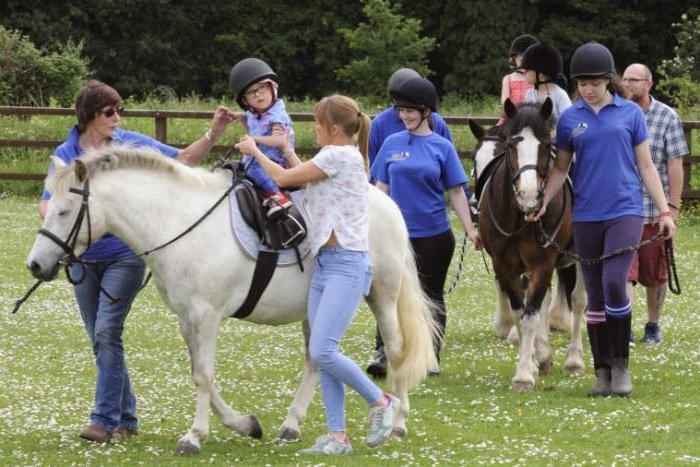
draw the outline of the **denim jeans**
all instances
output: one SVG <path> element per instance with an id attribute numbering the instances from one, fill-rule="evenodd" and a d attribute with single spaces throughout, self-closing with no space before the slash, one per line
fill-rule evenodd
<path id="1" fill-rule="evenodd" d="M 310 357 L 319 366 L 321 391 L 326 413 L 329 431 L 345 431 L 345 388 L 346 384 L 359 393 L 371 406 L 384 394 L 352 360 L 340 353 L 339 343 L 353 318 L 362 299 L 369 291 L 372 276 L 367 253 L 347 250 L 339 247 L 321 249 L 318 254 L 309 292 L 308 309 L 308 317 L 311 330 L 309 349 Z"/>
<path id="2" fill-rule="evenodd" d="M 90 414 L 90 422 L 100 426 L 110 432 L 119 427 L 137 429 L 136 400 L 131 385 L 125 359 L 122 338 L 124 323 L 144 277 L 145 265 L 141 259 L 134 258 L 113 263 L 105 263 L 87 266 L 92 273 L 85 272 L 84 281 L 74 286 L 74 291 L 85 327 L 93 349 L 97 370 L 94 411 Z M 71 275 L 77 280 L 83 273 L 78 264 L 71 268 Z M 99 288 L 100 284 L 110 296 L 121 299 L 114 304 Z"/>

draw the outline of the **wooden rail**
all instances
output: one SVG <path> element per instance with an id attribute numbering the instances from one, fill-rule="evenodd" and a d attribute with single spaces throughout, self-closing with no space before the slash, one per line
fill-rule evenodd
<path id="1" fill-rule="evenodd" d="M 127 110 L 123 113 L 125 117 L 148 118 L 154 119 L 155 125 L 155 138 L 167 144 L 168 136 L 168 119 L 212 119 L 212 111 L 143 110 Z M 693 154 L 692 143 L 692 131 L 700 129 L 700 121 L 684 121 L 683 126 L 686 139 L 691 155 L 684 158 L 684 176 L 683 199 L 700 199 L 700 190 L 694 190 L 690 183 L 693 165 L 700 163 L 700 155 Z M 49 116 L 75 116 L 75 110 L 67 108 L 24 107 L 0 106 L 0 115 L 25 117 L 38 115 Z M 45 140 L 27 140 L 3 139 L 0 131 L 0 148 L 44 148 L 53 149 L 63 141 Z M 494 117 L 476 117 L 444 116 L 446 123 L 451 126 L 460 126 L 467 125 L 470 119 L 487 126 L 495 124 L 498 119 Z M 46 174 L 6 173 L 0 172 L 0 180 L 43 180 Z M 314 122 L 313 115 L 309 113 L 290 113 L 293 122 Z M 297 152 L 301 155 L 309 155 L 314 153 L 318 148 L 297 148 Z M 459 157 L 466 158 L 471 156 L 473 151 L 458 148 Z M 221 146 L 215 146 L 211 151 L 216 152 L 226 151 L 229 147 Z M 175 144 L 173 146 L 180 147 L 184 146 Z"/>

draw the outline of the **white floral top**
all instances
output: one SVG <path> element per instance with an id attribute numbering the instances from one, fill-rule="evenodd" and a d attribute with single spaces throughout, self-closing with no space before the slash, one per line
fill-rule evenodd
<path id="1" fill-rule="evenodd" d="M 368 203 L 369 184 L 362 156 L 356 146 L 334 146 L 330 145 L 325 147 L 311 160 L 328 177 L 308 185 L 306 197 L 306 210 L 311 222 L 310 235 L 311 251 L 315 256 L 334 231 L 339 245 L 347 250 L 368 251 L 368 234 L 369 230 Z"/>

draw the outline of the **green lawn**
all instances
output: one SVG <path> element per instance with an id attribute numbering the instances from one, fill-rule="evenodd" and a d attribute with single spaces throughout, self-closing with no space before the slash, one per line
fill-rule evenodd
<path id="1" fill-rule="evenodd" d="M 63 280 L 43 285 L 16 315 L 9 314 L 15 301 L 33 281 L 22 265 L 38 228 L 34 199 L 6 196 L 1 199 L 0 228 L 3 233 L 0 256 L 0 464 L 5 465 L 318 465 L 469 465 L 492 464 L 517 465 L 688 465 L 700 463 L 700 445 L 696 442 L 700 427 L 700 329 L 697 325 L 699 295 L 695 275 L 700 258 L 700 217 L 696 213 L 682 223 L 675 248 L 683 294 L 669 297 L 662 322 L 664 343 L 656 348 L 638 344 L 631 350 L 634 397 L 597 399 L 584 397 L 593 380 L 587 344 L 585 359 L 588 366 L 582 377 L 569 377 L 562 373 L 567 336 L 559 333 L 553 337 L 555 364 L 550 374 L 540 378 L 532 393 L 516 395 L 509 391 L 517 350 L 495 336 L 492 326 L 493 288 L 479 253 L 468 251 L 464 278 L 448 299 L 448 330 L 441 375 L 427 380 L 412 392 L 408 437 L 372 451 L 362 445 L 366 425 L 366 407 L 356 394 L 348 392 L 348 427 L 356 452 L 348 458 L 330 460 L 298 456 L 297 450 L 309 444 L 326 429 L 319 395 L 314 398 L 304 427 L 302 444 L 281 446 L 271 443 L 291 401 L 301 373 L 302 344 L 298 325 L 267 327 L 232 321 L 224 323 L 217 354 L 217 383 L 226 399 L 239 411 L 257 415 L 264 430 L 262 442 L 235 436 L 212 417 L 212 435 L 197 458 L 178 458 L 173 455 L 176 441 L 192 424 L 195 393 L 189 375 L 189 359 L 173 313 L 167 310 L 151 285 L 139 296 L 126 326 L 125 343 L 132 377 L 139 401 L 142 434 L 124 445 L 96 446 L 80 440 L 77 435 L 86 422 L 91 408 L 95 375 L 92 356 L 69 284 Z M 343 341 L 343 350 L 363 366 L 370 358 L 375 324 L 364 306 Z M 635 300 L 634 328 L 639 338 L 644 324 L 644 301 L 640 293 Z"/>

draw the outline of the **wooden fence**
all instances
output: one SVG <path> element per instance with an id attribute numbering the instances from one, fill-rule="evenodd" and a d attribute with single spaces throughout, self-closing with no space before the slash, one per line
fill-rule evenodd
<path id="1" fill-rule="evenodd" d="M 212 111 L 134 110 L 125 110 L 124 117 L 151 118 L 155 120 L 155 138 L 162 142 L 167 143 L 168 139 L 168 119 L 203 119 L 208 120 L 212 118 Z M 690 183 L 693 167 L 700 162 L 700 155 L 694 154 L 692 146 L 692 131 L 700 129 L 700 121 L 686 121 L 682 123 L 691 156 L 684 158 L 684 176 L 683 199 L 700 199 L 700 190 L 693 189 Z M 21 116 L 25 117 L 38 115 L 51 116 L 74 116 L 74 110 L 66 108 L 22 107 L 0 106 L 0 115 Z M 3 139 L 0 130 L 0 148 L 45 148 L 52 149 L 62 142 L 53 140 L 17 140 Z M 493 125 L 498 119 L 493 117 L 470 117 L 444 116 L 446 123 L 450 126 L 468 125 L 468 120 L 472 119 L 482 125 Z M 0 180 L 43 180 L 46 174 L 10 173 L 0 173 Z M 290 113 L 293 122 L 312 122 L 314 116 L 310 113 Z M 317 148 L 297 148 L 297 153 L 304 155 L 313 154 Z M 471 157 L 472 151 L 464 148 L 457 148 L 461 158 Z M 215 146 L 212 151 L 224 151 L 229 148 L 222 146 Z"/>

